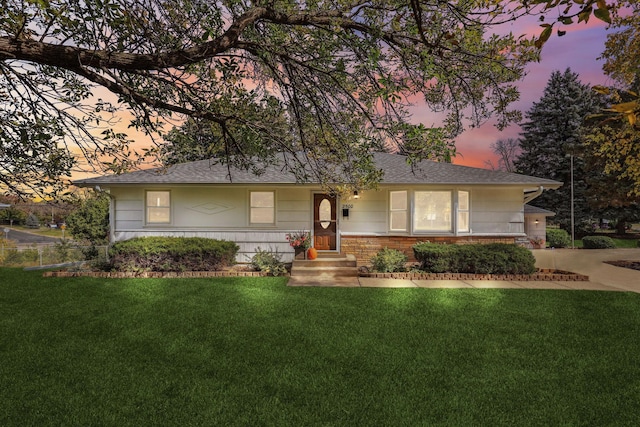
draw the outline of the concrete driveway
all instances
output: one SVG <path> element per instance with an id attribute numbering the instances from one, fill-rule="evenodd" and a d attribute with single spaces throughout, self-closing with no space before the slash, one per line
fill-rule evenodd
<path id="1" fill-rule="evenodd" d="M 628 260 L 640 261 L 640 248 L 634 249 L 611 249 L 597 250 L 575 249 L 550 249 L 532 250 L 536 260 L 536 266 L 540 268 L 549 268 L 563 270 L 588 275 L 590 279 L 589 283 L 602 286 L 606 289 L 629 291 L 640 293 L 640 271 L 607 264 L 603 261 Z"/>
<path id="2" fill-rule="evenodd" d="M 44 236 L 16 230 L 17 229 L 10 229 L 8 236 L 9 240 L 13 240 L 19 245 L 42 244 L 53 244 L 58 242 L 61 240 L 58 238 Z M 2 232 L 2 237 L 6 236 L 3 231 L 5 227 L 0 227 L 0 232 Z"/>

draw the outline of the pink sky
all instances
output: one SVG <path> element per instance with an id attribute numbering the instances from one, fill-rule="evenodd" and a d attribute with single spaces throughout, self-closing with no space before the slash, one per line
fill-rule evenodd
<path id="1" fill-rule="evenodd" d="M 605 24 L 592 16 L 589 24 L 577 24 L 563 28 L 568 31 L 564 37 L 558 37 L 555 33 L 543 47 L 541 62 L 529 65 L 527 74 L 519 86 L 521 93 L 521 100 L 511 106 L 525 113 L 540 98 L 551 74 L 554 70 L 564 71 L 568 66 L 574 72 L 578 73 L 583 84 L 609 84 L 601 69 L 603 63 L 597 59 L 603 51 L 606 38 Z M 491 160 L 496 164 L 496 158 L 489 146 L 499 139 L 519 138 L 520 127 L 515 124 L 500 132 L 490 121 L 478 128 L 466 130 L 455 140 L 458 154 L 453 163 L 477 167 L 486 168 L 486 161 Z M 128 113 L 121 113 L 121 121 L 116 129 L 126 133 L 135 141 L 136 148 L 150 145 L 148 137 L 129 128 Z M 422 123 L 426 126 L 438 125 L 434 121 L 434 117 L 427 108 L 417 103 L 412 110 L 414 123 Z M 522 21 L 507 30 L 517 34 L 539 34 L 542 30 L 537 20 L 528 24 Z"/>
<path id="2" fill-rule="evenodd" d="M 611 83 L 602 72 L 602 61 L 597 60 L 603 51 L 606 38 L 605 24 L 592 16 L 589 24 L 574 25 L 567 28 L 567 34 L 559 38 L 555 33 L 543 47 L 541 62 L 529 65 L 527 75 L 519 85 L 521 93 L 520 101 L 514 104 L 512 108 L 525 112 L 531 108 L 532 104 L 540 99 L 551 73 L 556 70 L 564 71 L 567 67 L 579 75 L 582 82 L 591 85 Z M 513 125 L 503 131 L 499 131 L 492 123 L 487 123 L 478 128 L 467 130 L 456 139 L 456 147 L 459 154 L 453 161 L 457 164 L 486 168 L 485 161 L 490 160 L 497 164 L 495 156 L 490 149 L 490 145 L 499 139 L 518 138 L 521 131 L 519 125 Z M 426 110 L 416 107 L 415 121 L 429 123 Z M 531 33 L 538 33 L 542 30 L 537 23 L 531 29 Z M 515 28 L 511 30 L 515 33 L 522 33 L 522 28 Z"/>

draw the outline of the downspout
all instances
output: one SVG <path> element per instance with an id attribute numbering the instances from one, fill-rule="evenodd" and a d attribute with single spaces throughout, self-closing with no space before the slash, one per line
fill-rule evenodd
<path id="1" fill-rule="evenodd" d="M 542 194 L 544 190 L 544 186 L 539 186 L 537 190 L 533 192 L 524 195 L 524 204 L 526 204 L 533 200 Z"/>

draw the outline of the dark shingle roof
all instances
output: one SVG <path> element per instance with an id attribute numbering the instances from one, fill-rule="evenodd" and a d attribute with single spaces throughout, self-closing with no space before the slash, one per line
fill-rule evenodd
<path id="1" fill-rule="evenodd" d="M 74 181 L 78 186 L 141 184 L 221 184 L 225 183 L 246 184 L 296 184 L 294 175 L 278 166 L 268 167 L 263 175 L 256 175 L 251 172 L 234 168 L 228 169 L 226 165 L 213 163 L 209 160 L 204 160 L 175 165 L 165 169 L 142 170 L 120 175 L 110 175 Z M 423 161 L 412 166 L 408 165 L 406 156 L 377 152 L 374 156 L 376 166 L 384 171 L 382 184 L 516 184 L 556 188 L 563 184 L 556 181 L 517 174 L 430 161 Z"/>
<path id="2" fill-rule="evenodd" d="M 524 207 L 524 213 L 527 214 L 538 214 L 546 216 L 555 216 L 556 214 L 555 212 L 538 207 L 527 204 L 525 204 Z"/>

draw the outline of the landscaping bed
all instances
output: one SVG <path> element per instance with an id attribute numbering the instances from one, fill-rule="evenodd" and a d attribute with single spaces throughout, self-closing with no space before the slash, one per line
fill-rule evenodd
<path id="1" fill-rule="evenodd" d="M 437 273 L 415 272 L 380 273 L 372 272 L 361 272 L 360 277 L 379 278 L 390 278 L 412 280 L 497 280 L 520 281 L 590 281 L 588 276 L 576 273 L 558 270 L 546 269 L 538 269 L 534 274 L 484 274 L 462 273 Z"/>
<path id="2" fill-rule="evenodd" d="M 605 263 L 619 267 L 627 268 L 632 269 L 639 271 L 640 271 L 640 261 L 619 260 L 617 261 L 605 261 Z"/>

